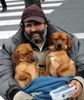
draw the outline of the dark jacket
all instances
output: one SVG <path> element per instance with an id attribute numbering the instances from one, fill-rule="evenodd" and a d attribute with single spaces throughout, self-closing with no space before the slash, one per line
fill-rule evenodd
<path id="1" fill-rule="evenodd" d="M 14 67 L 11 56 L 16 47 L 21 43 L 30 42 L 24 35 L 22 29 L 20 29 L 14 36 L 6 40 L 4 44 L 2 45 L 2 49 L 0 51 L 0 95 L 1 95 L 7 100 L 12 100 L 12 99 L 15 93 L 16 94 L 20 89 L 20 88 L 16 82 L 13 78 L 13 75 L 15 67 Z M 69 50 L 68 51 L 69 54 L 74 61 L 75 63 L 78 67 L 77 75 L 79 75 L 83 77 L 84 77 L 83 73 L 84 67 L 83 69 L 84 62 L 84 58 L 80 51 L 81 48 L 80 47 L 78 39 L 72 35 L 71 35 L 73 39 L 72 38 L 73 42 L 73 45 L 71 49 Z M 57 29 L 53 27 L 53 26 L 49 24 L 48 26 L 47 33 L 48 34 L 50 34 L 57 31 Z M 42 52 L 48 50 L 49 41 L 47 39 L 47 41 L 43 48 Z M 31 44 L 34 50 L 35 50 L 39 51 L 38 47 L 37 47 L 33 44 Z"/>

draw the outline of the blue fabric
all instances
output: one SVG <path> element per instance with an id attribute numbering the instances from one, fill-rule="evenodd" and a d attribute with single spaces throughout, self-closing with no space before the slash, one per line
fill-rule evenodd
<path id="1" fill-rule="evenodd" d="M 51 90 L 55 89 L 66 84 L 68 84 L 68 83 L 73 77 L 74 76 L 61 77 L 57 78 L 59 77 L 48 77 L 43 76 L 39 77 L 31 82 L 28 86 L 23 89 L 23 91 L 24 91 L 29 94 L 33 95 L 35 98 L 35 100 L 52 100 L 49 94 Z"/>

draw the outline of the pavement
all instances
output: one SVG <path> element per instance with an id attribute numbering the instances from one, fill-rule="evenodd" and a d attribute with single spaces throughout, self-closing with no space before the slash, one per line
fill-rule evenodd
<path id="1" fill-rule="evenodd" d="M 84 0 L 64 0 L 62 4 L 62 5 L 57 8 L 55 8 L 55 11 L 50 15 L 48 17 L 50 20 L 52 18 L 53 19 L 52 22 L 53 23 L 58 26 L 70 33 L 75 34 L 77 34 L 75 35 L 79 38 L 84 38 Z"/>

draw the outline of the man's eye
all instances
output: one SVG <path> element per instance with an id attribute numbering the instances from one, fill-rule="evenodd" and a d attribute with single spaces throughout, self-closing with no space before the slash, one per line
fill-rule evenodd
<path id="1" fill-rule="evenodd" d="M 25 27 L 31 27 L 33 25 L 29 24 L 25 24 Z"/>
<path id="2" fill-rule="evenodd" d="M 41 25 L 41 23 L 35 23 L 34 25 L 39 26 L 37 25 Z"/>

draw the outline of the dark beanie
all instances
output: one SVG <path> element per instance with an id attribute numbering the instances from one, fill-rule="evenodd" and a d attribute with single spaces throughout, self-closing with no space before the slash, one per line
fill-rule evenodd
<path id="1" fill-rule="evenodd" d="M 23 12 L 22 17 L 22 21 L 25 21 L 23 22 L 28 21 L 29 21 L 33 20 L 39 22 L 44 23 L 46 18 L 44 13 L 42 9 L 43 8 L 41 8 L 35 4 L 32 5 L 27 7 L 26 7 Z"/>

